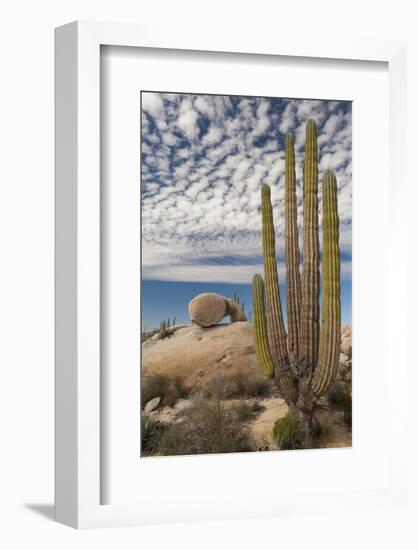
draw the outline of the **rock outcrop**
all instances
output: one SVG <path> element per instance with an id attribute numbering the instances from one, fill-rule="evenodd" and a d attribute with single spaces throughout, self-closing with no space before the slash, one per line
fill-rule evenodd
<path id="1" fill-rule="evenodd" d="M 195 325 L 181 328 L 168 337 L 163 339 L 151 338 L 142 345 L 142 372 L 145 377 L 150 374 L 161 374 L 171 377 L 179 377 L 189 389 L 207 386 L 214 379 L 223 379 L 225 384 L 230 380 L 235 379 L 237 375 L 247 376 L 259 374 L 254 347 L 253 326 L 245 321 L 236 323 L 216 325 L 208 328 L 201 328 Z"/>
<path id="2" fill-rule="evenodd" d="M 171 378 L 179 377 L 188 389 L 205 389 L 214 383 L 228 385 L 235 383 L 237 378 L 264 377 L 259 369 L 255 353 L 253 327 L 250 323 L 244 322 L 219 324 L 206 328 L 202 328 L 194 324 L 177 326 L 166 338 L 161 339 L 157 333 L 142 344 L 142 373 L 144 377 L 155 374 L 161 374 Z M 351 326 L 343 326 L 342 331 L 342 341 L 344 345 L 340 357 L 340 365 L 351 365 Z"/>
<path id="3" fill-rule="evenodd" d="M 248 321 L 245 314 L 237 303 L 222 296 L 216 293 L 203 293 L 198 295 L 190 301 L 188 308 L 191 321 L 199 326 L 203 328 L 212 326 L 220 322 L 229 314 L 231 322 L 241 322 Z"/>

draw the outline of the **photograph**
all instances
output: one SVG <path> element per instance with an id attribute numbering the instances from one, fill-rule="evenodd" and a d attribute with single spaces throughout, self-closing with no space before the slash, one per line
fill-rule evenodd
<path id="1" fill-rule="evenodd" d="M 140 458 L 186 455 L 344 448 L 352 447 L 352 101 L 329 99 L 200 94 L 181 91 L 141 90 L 138 100 L 140 115 L 140 181 L 141 259 L 140 312 L 141 316 L 140 405 Z"/>

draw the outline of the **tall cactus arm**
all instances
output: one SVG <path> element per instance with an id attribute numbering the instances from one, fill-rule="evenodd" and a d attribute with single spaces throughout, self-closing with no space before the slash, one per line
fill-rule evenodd
<path id="1" fill-rule="evenodd" d="M 286 305 L 288 325 L 288 350 L 292 358 L 297 362 L 299 357 L 300 335 L 301 293 L 301 283 L 299 267 L 299 260 L 300 262 L 298 239 L 297 214 L 296 179 L 295 166 L 294 139 L 292 134 L 288 134 L 286 138 L 285 179 L 285 251 L 286 273 Z"/>
<path id="2" fill-rule="evenodd" d="M 267 328 L 267 322 L 265 310 L 265 299 L 264 284 L 261 275 L 257 274 L 253 277 L 252 286 L 253 319 L 255 346 L 255 350 L 258 363 L 263 373 L 269 378 L 273 378 L 275 372 L 278 386 L 282 394 L 288 403 L 296 402 L 298 396 L 296 386 L 290 369 L 276 370 L 273 362 L 269 344 Z"/>
<path id="3" fill-rule="evenodd" d="M 261 275 L 257 274 L 253 277 L 252 286 L 253 316 L 255 347 L 256 356 L 258 363 L 262 371 L 268 378 L 272 378 L 275 371 L 270 350 L 267 331 L 267 324 L 265 310 L 264 285 Z"/>
<path id="4" fill-rule="evenodd" d="M 301 338 L 300 355 L 301 364 L 307 368 L 310 375 L 315 368 L 318 360 L 320 320 L 320 271 L 318 220 L 318 174 L 317 127 L 315 122 L 309 119 L 306 126 L 306 135 L 303 194 L 304 202 L 303 255 L 302 278 Z"/>
<path id="5" fill-rule="evenodd" d="M 312 387 L 316 397 L 323 395 L 331 386 L 336 376 L 339 362 L 341 331 L 340 275 L 339 228 L 339 222 L 337 200 L 337 183 L 335 175 L 332 171 L 327 171 L 324 176 L 323 183 L 323 251 L 322 268 L 323 282 L 322 315 L 320 338 L 319 360 L 318 367 L 314 375 Z"/>
<path id="6" fill-rule="evenodd" d="M 270 195 L 270 187 L 263 184 L 261 193 L 262 209 L 262 240 L 264 263 L 264 272 L 267 308 L 268 333 L 270 348 L 275 368 L 278 369 L 288 366 L 288 359 L 286 335 L 282 312 L 277 267 L 275 245 L 275 233 Z"/>

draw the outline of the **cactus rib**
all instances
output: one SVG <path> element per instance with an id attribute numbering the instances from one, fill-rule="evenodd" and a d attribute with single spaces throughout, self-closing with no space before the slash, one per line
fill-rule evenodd
<path id="1" fill-rule="evenodd" d="M 276 259 L 275 242 L 275 233 L 272 208 L 270 196 L 270 187 L 263 184 L 261 193 L 262 205 L 262 239 L 264 262 L 264 270 L 267 312 L 269 344 L 276 369 L 282 368 L 288 366 L 288 360 L 286 336 L 282 312 Z"/>
<path id="2" fill-rule="evenodd" d="M 320 316 L 320 307 L 319 303 L 320 293 L 320 269 L 318 222 L 318 177 L 317 126 L 313 120 L 308 120 L 306 127 L 306 136 L 303 196 L 304 202 L 303 254 L 302 277 L 301 339 L 301 361 L 310 375 L 317 364 L 319 343 Z"/>
<path id="3" fill-rule="evenodd" d="M 288 367 L 280 370 L 275 369 L 269 345 L 267 330 L 267 321 L 265 311 L 265 300 L 264 283 L 261 275 L 257 274 L 253 277 L 252 284 L 253 316 L 255 343 L 255 350 L 258 363 L 265 376 L 269 378 L 273 378 L 275 373 L 277 380 L 278 387 L 287 401 L 295 403 L 297 399 L 297 392 L 292 375 L 291 371 Z"/>
<path id="4" fill-rule="evenodd" d="M 253 319 L 255 339 L 255 349 L 258 362 L 263 372 L 268 378 L 272 378 L 274 375 L 274 367 L 268 341 L 267 330 L 267 324 L 265 312 L 264 289 L 264 284 L 261 275 L 257 274 L 253 277 L 252 286 L 253 309 L 254 313 Z"/>
<path id="5" fill-rule="evenodd" d="M 298 241 L 297 212 L 296 181 L 295 166 L 294 139 L 292 134 L 288 134 L 286 138 L 285 179 L 285 250 L 286 272 L 286 305 L 288 324 L 288 350 L 293 359 L 297 362 L 299 357 L 300 333 L 301 293 L 301 284 L 299 266 L 300 259 Z"/>
<path id="6" fill-rule="evenodd" d="M 314 394 L 318 397 L 324 394 L 330 387 L 336 376 L 339 361 L 340 347 L 341 314 L 340 293 L 340 263 L 339 240 L 339 222 L 337 202 L 337 184 L 335 174 L 328 170 L 324 175 L 323 184 L 323 255 L 322 264 L 323 286 L 322 311 L 319 357 L 318 367 L 314 375 L 312 387 Z"/>

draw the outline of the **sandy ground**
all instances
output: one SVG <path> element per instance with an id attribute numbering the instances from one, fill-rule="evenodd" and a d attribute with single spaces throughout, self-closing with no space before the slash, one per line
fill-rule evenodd
<path id="1" fill-rule="evenodd" d="M 256 404 L 259 409 L 245 425 L 249 430 L 254 442 L 254 448 L 258 450 L 277 450 L 278 448 L 272 436 L 273 425 L 277 419 L 283 417 L 288 411 L 288 406 L 282 398 L 276 396 L 255 398 L 226 400 L 225 404 L 230 406 L 244 402 L 252 406 Z M 315 448 L 331 448 L 350 447 L 352 443 L 352 434 L 343 419 L 343 413 L 337 409 L 331 408 L 325 400 L 317 409 L 317 416 L 325 431 L 315 444 Z M 185 417 L 180 411 L 170 407 L 164 407 L 149 414 L 154 419 L 168 424 L 184 421 Z"/>
<path id="2" fill-rule="evenodd" d="M 272 429 L 274 424 L 277 419 L 283 417 L 288 412 L 288 408 L 284 400 L 280 398 L 272 397 L 256 401 L 264 408 L 247 425 L 251 432 L 257 447 L 261 450 L 265 449 L 276 450 L 277 446 L 272 436 Z M 331 448 L 350 447 L 352 444 L 352 434 L 343 419 L 343 412 L 330 408 L 326 402 L 320 405 L 317 411 L 317 417 L 324 428 L 324 432 L 315 444 L 315 447 L 322 448 Z"/>

